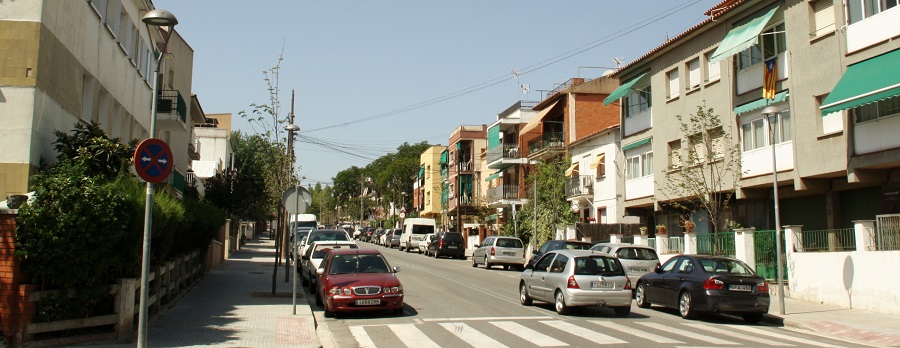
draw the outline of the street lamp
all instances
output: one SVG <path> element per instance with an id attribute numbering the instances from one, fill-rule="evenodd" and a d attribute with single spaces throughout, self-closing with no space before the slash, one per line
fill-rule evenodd
<path id="1" fill-rule="evenodd" d="M 292 243 L 291 247 L 293 258 L 293 285 L 292 298 L 293 314 L 296 315 L 297 285 L 297 264 L 298 260 L 297 239 L 294 235 L 293 229 L 289 229 L 292 236 L 290 239 Z M 300 209 L 299 200 L 300 195 L 299 186 L 299 177 L 295 184 L 295 205 L 296 209 L 294 218 L 299 220 Z M 289 139 L 293 139 L 295 132 L 299 131 L 300 127 L 292 123 L 284 128 L 291 134 Z M 290 148 L 291 159 L 296 167 L 296 156 L 292 147 Z"/>
<path id="2" fill-rule="evenodd" d="M 147 346 L 148 310 L 149 274 L 149 268 L 151 240 L 152 213 L 153 203 L 152 199 L 153 193 L 153 185 L 149 180 L 146 184 L 145 217 L 143 236 L 143 246 L 141 276 L 141 280 L 138 339 L 137 346 L 142 348 Z M 159 77 L 160 66 L 166 51 L 170 35 L 178 21 L 172 13 L 164 10 L 155 9 L 148 12 L 141 19 L 147 26 L 150 32 L 150 26 L 159 27 L 167 27 L 168 34 L 163 36 L 163 44 L 161 52 L 157 58 L 154 73 L 154 82 L 152 90 L 150 124 L 150 138 L 156 138 L 156 123 L 158 103 Z"/>
<path id="3" fill-rule="evenodd" d="M 776 118 L 779 112 L 778 108 L 774 106 L 769 106 L 763 109 L 762 114 L 767 120 L 770 132 L 770 140 L 772 148 L 772 164 L 773 186 L 774 210 L 776 236 L 775 234 L 776 244 L 777 279 L 779 290 L 779 308 L 780 314 L 784 315 L 785 311 L 782 258 L 782 242 L 781 238 L 782 233 L 781 229 L 779 205 L 777 177 L 777 166 L 775 146 Z"/>

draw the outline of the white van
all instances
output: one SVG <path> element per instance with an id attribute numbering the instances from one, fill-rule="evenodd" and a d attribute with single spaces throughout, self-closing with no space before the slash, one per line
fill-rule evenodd
<path id="1" fill-rule="evenodd" d="M 436 223 L 435 219 L 425 218 L 408 218 L 404 220 L 403 227 L 403 232 L 400 239 L 399 250 L 404 251 L 411 252 L 411 249 L 419 249 L 419 242 L 427 236 L 427 235 L 434 234 L 436 229 Z"/>

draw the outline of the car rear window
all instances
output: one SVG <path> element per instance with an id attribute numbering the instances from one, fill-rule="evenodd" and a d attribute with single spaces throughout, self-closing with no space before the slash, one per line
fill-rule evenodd
<path id="1" fill-rule="evenodd" d="M 462 235 L 459 233 L 444 233 L 443 237 L 442 238 L 447 241 L 462 241 Z"/>
<path id="2" fill-rule="evenodd" d="M 591 256 L 587 257 L 581 257 L 575 258 L 575 275 L 590 275 L 613 276 L 625 275 L 624 271 L 616 259 L 602 256 Z"/>
<path id="3" fill-rule="evenodd" d="M 523 247 L 523 243 L 519 239 L 507 238 L 501 238 L 497 240 L 496 246 L 498 247 L 517 248 L 521 248 Z"/>
<path id="4" fill-rule="evenodd" d="M 617 250 L 616 254 L 620 259 L 635 260 L 658 260 L 658 257 L 655 251 L 651 249 L 643 248 L 624 247 Z"/>
<path id="5" fill-rule="evenodd" d="M 393 233 L 394 236 L 398 236 L 402 235 L 402 230 L 394 230 Z"/>
<path id="6" fill-rule="evenodd" d="M 754 274 L 752 270 L 742 262 L 734 260 L 718 259 L 700 259 L 700 263 L 704 270 L 709 273 L 726 274 L 732 274 L 743 275 Z"/>
<path id="7" fill-rule="evenodd" d="M 317 245 L 315 250 L 313 252 L 311 258 L 322 258 L 326 255 L 328 250 L 337 249 L 356 249 L 359 247 L 354 244 L 343 244 L 339 245 Z"/>
<path id="8" fill-rule="evenodd" d="M 586 243 L 572 243 L 568 242 L 564 244 L 564 249 L 571 250 L 589 250 L 593 245 L 594 244 Z"/>
<path id="9" fill-rule="evenodd" d="M 342 231 L 340 232 L 314 232 L 310 234 L 310 242 L 315 241 L 345 241 L 349 240 L 346 233 Z"/>

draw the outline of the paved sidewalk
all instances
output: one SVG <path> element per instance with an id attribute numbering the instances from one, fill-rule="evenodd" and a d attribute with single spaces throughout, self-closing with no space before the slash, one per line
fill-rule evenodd
<path id="1" fill-rule="evenodd" d="M 276 282 L 276 295 L 272 295 L 272 276 L 274 269 L 274 241 L 264 237 L 248 240 L 246 245 L 221 264 L 212 270 L 180 301 L 159 319 L 150 325 L 147 336 L 149 347 L 225 346 L 230 347 L 320 347 L 316 334 L 313 315 L 302 287 L 298 283 L 296 315 L 293 315 L 292 296 L 292 281 L 284 282 L 284 263 L 279 267 Z M 110 345 L 110 347 L 135 347 L 135 342 L 125 345 Z"/>
<path id="2" fill-rule="evenodd" d="M 846 341 L 878 347 L 893 346 L 900 347 L 900 316 L 809 302 L 800 300 L 785 298 L 785 315 L 780 314 L 778 295 L 772 295 L 769 315 L 763 320 L 770 324 L 778 324 L 814 332 L 819 334 Z"/>

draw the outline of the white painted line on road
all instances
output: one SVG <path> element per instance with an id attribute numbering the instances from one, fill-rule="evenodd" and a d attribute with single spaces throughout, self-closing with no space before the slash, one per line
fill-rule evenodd
<path id="1" fill-rule="evenodd" d="M 541 347 L 554 347 L 567 346 L 569 345 L 552 337 L 543 334 L 515 322 L 503 321 L 501 322 L 494 322 L 490 323 L 501 329 Z"/>
<path id="2" fill-rule="evenodd" d="M 377 348 L 377 347 L 368 335 L 364 327 L 360 326 L 350 326 L 349 329 L 352 335 L 356 340 L 360 348 Z"/>
<path id="3" fill-rule="evenodd" d="M 684 324 L 690 327 L 697 329 L 704 330 L 726 336 L 745 340 L 759 343 L 764 344 L 768 346 L 794 346 L 794 345 L 786 343 L 777 342 L 770 339 L 764 338 L 757 336 L 747 335 L 732 331 L 726 330 L 720 328 L 707 326 L 709 324 Z"/>
<path id="4" fill-rule="evenodd" d="M 427 322 L 455 321 L 491 321 L 514 320 L 548 320 L 553 319 L 553 317 L 545 316 L 521 316 L 519 317 L 475 317 L 453 318 L 425 318 L 420 320 Z"/>
<path id="5" fill-rule="evenodd" d="M 401 340 L 407 347 L 414 347 L 418 348 L 423 347 L 430 347 L 439 348 L 441 347 L 431 340 L 413 324 L 389 324 L 388 326 Z"/>
<path id="6" fill-rule="evenodd" d="M 658 343 L 680 344 L 684 342 L 670 338 L 639 330 L 623 325 L 608 321 L 589 320 L 589 322 L 611 329 L 619 331 L 636 336 Z"/>
<path id="7" fill-rule="evenodd" d="M 755 334 L 778 338 L 782 339 L 796 342 L 807 345 L 823 347 L 840 347 L 833 345 L 829 344 L 805 339 L 782 334 L 760 329 L 755 327 L 750 327 L 738 325 L 726 325 L 729 327 L 735 329 L 753 333 Z"/>
<path id="8" fill-rule="evenodd" d="M 658 323 L 651 323 L 637 322 L 642 325 L 647 326 L 656 330 L 668 332 L 674 334 L 683 336 L 698 340 L 707 342 L 716 345 L 739 345 L 738 343 L 734 342 L 707 336 L 699 333 L 678 329 Z"/>
<path id="9" fill-rule="evenodd" d="M 544 324 L 554 328 L 568 333 L 574 336 L 589 340 L 597 344 L 623 344 L 628 342 L 585 328 L 575 325 L 571 323 L 559 320 L 553 320 L 549 321 L 540 321 Z"/>
<path id="10" fill-rule="evenodd" d="M 508 347 L 463 323 L 441 323 L 440 325 L 465 342 L 474 347 L 487 347 L 506 348 Z"/>

